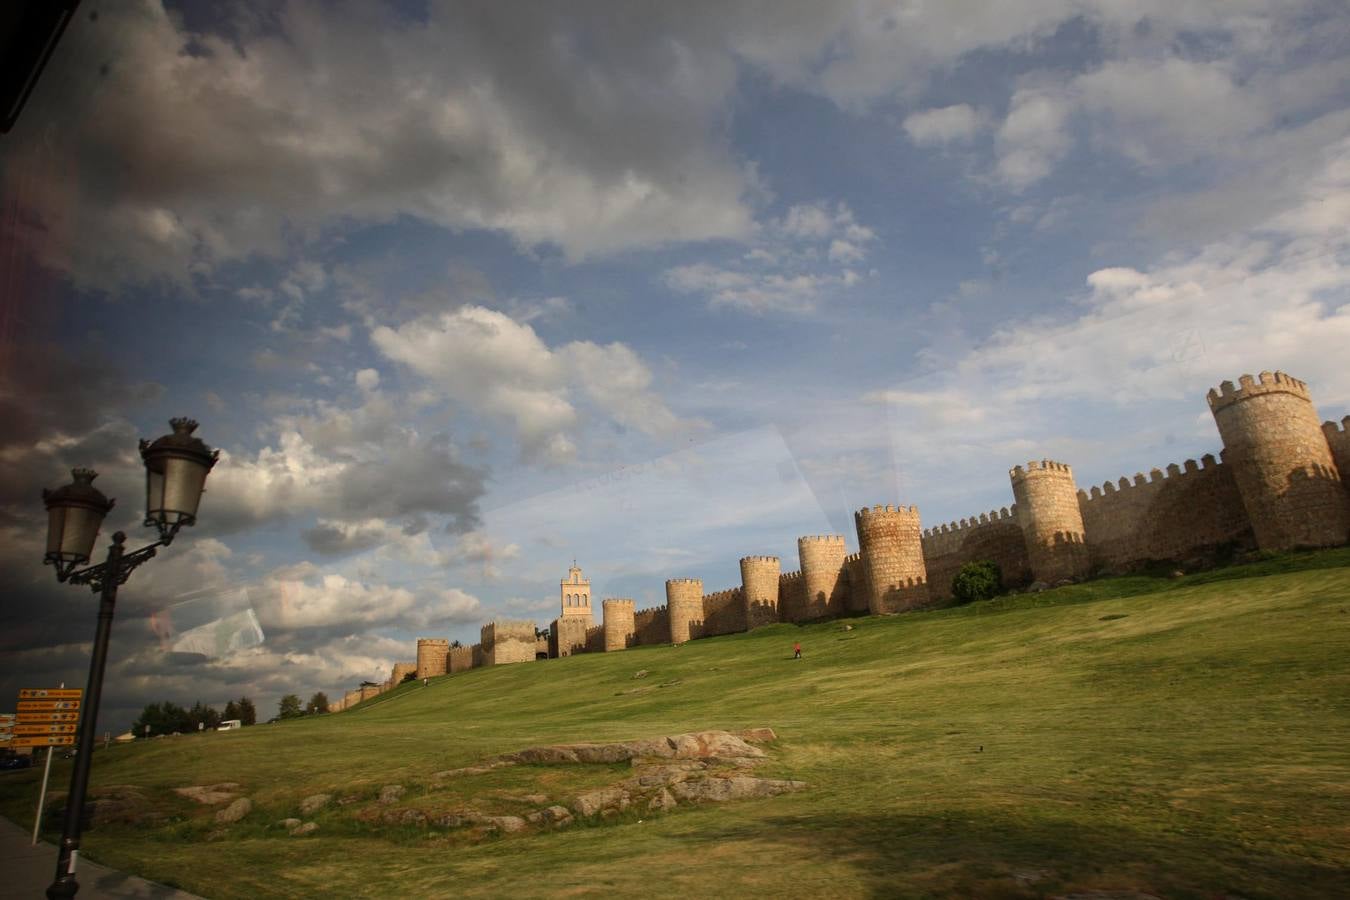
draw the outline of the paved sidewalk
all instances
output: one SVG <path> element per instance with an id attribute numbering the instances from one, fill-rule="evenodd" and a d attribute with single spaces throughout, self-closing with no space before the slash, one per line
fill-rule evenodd
<path id="1" fill-rule="evenodd" d="M 58 848 L 42 840 L 36 847 L 30 845 L 31 831 L 0 816 L 0 881 L 0 899 L 9 900 L 44 900 L 46 888 L 53 880 Z M 108 898 L 140 898 L 144 900 L 202 900 L 194 895 L 113 870 L 81 857 L 77 866 L 78 900 L 104 900 Z"/>

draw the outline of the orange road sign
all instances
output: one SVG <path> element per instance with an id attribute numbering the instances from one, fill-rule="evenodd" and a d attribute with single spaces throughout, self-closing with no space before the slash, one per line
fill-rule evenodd
<path id="1" fill-rule="evenodd" d="M 20 713 L 29 711 L 78 710 L 82 701 L 76 700 L 22 700 L 17 703 Z"/>
<path id="2" fill-rule="evenodd" d="M 79 712 L 49 711 L 27 711 L 18 715 L 17 723 L 65 722 L 77 722 L 80 716 Z M 0 723 L 1 728 L 4 723 Z"/>
<path id="3" fill-rule="evenodd" d="M 82 699 L 83 689 L 61 689 L 20 689 L 19 694 L 19 700 L 52 699 L 71 699 L 75 700 Z"/>
<path id="4" fill-rule="evenodd" d="M 75 742 L 75 734 L 67 735 L 43 736 L 28 736 L 16 737 L 10 742 L 10 746 L 15 748 L 34 747 L 67 746 L 73 746 Z"/>
<path id="5" fill-rule="evenodd" d="M 43 724 L 21 724 L 13 726 L 13 735 L 49 735 L 74 733 L 77 729 L 77 725 L 73 724 L 51 723 Z"/>

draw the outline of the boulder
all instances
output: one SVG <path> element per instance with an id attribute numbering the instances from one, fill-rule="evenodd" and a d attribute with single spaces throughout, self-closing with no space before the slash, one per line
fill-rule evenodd
<path id="1" fill-rule="evenodd" d="M 231 824 L 239 821 L 247 815 L 252 809 L 252 802 L 247 798 L 239 798 L 231 803 L 226 807 L 217 811 L 215 815 L 215 822 L 222 824 Z"/>
<path id="2" fill-rule="evenodd" d="M 545 809 L 536 811 L 526 816 L 526 821 L 533 825 L 557 824 L 565 821 L 569 823 L 574 819 L 567 808 L 559 805 L 554 805 Z"/>
<path id="3" fill-rule="evenodd" d="M 695 759 L 749 757 L 764 757 L 764 751 L 747 743 L 742 738 L 725 731 L 705 731 L 658 738 L 609 743 L 585 743 L 545 746 L 529 748 L 502 756 L 499 761 L 511 763 L 542 764 L 591 763 L 605 764 L 632 760 L 636 758 Z"/>
<path id="4" fill-rule="evenodd" d="M 525 802 L 537 805 L 548 803 L 548 796 L 543 794 L 526 794 L 521 799 Z"/>
<path id="5" fill-rule="evenodd" d="M 153 809 L 143 788 L 131 785 L 108 785 L 94 790 L 86 805 L 90 813 L 89 828 L 95 828 L 112 823 L 139 825 L 144 824 L 158 824 L 166 818 L 164 814 Z"/>
<path id="6" fill-rule="evenodd" d="M 398 801 L 406 791 L 402 785 L 394 784 L 384 786 L 381 790 L 378 799 L 379 804 L 389 805 Z"/>
<path id="7" fill-rule="evenodd" d="M 205 805 L 213 805 L 230 801 L 236 798 L 239 787 L 238 783 L 227 782 L 201 786 L 189 786 L 174 788 L 174 792 L 178 795 Z"/>
<path id="8" fill-rule="evenodd" d="M 301 802 L 299 808 L 302 815 L 309 815 L 323 808 L 330 802 L 332 798 L 330 794 L 315 794 L 304 798 Z"/>
<path id="9" fill-rule="evenodd" d="M 572 801 L 572 808 L 577 815 L 589 816 L 608 808 L 626 808 L 630 802 L 629 793 L 619 785 L 590 791 L 577 797 Z"/>
<path id="10" fill-rule="evenodd" d="M 290 831 L 291 836 L 302 836 L 310 834 L 318 830 L 318 824 L 312 821 L 308 821 Z"/>
<path id="11" fill-rule="evenodd" d="M 526 821 L 522 818 L 514 816 L 485 816 L 479 822 L 486 827 L 506 833 L 512 833 L 523 831 L 526 827 Z"/>
<path id="12" fill-rule="evenodd" d="M 1027 592 L 1037 593 L 1050 589 L 1050 585 L 1042 581 L 1035 581 L 1027 587 Z"/>
<path id="13" fill-rule="evenodd" d="M 676 806 L 677 802 L 671 791 L 663 787 L 659 793 L 650 800 L 648 807 L 648 811 L 661 811 L 670 809 Z"/>
<path id="14" fill-rule="evenodd" d="M 275 824 L 277 827 L 286 829 L 288 831 L 298 827 L 302 824 L 302 820 L 294 817 L 281 820 Z"/>

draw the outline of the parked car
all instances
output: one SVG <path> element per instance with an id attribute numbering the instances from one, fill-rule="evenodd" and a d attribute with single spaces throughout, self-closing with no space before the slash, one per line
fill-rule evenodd
<path id="1" fill-rule="evenodd" d="M 0 770 L 16 770 L 28 768 L 32 765 L 32 757 L 24 755 L 17 755 L 0 758 Z"/>

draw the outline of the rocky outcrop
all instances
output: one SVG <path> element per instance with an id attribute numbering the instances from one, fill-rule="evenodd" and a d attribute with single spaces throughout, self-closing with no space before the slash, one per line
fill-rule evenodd
<path id="1" fill-rule="evenodd" d="M 687 759 L 731 758 L 755 758 L 765 756 L 764 751 L 748 743 L 740 737 L 725 731 L 705 731 L 658 738 L 606 743 L 582 743 L 534 747 L 497 757 L 501 761 L 529 764 L 612 763 L 642 758 Z"/>
<path id="2" fill-rule="evenodd" d="M 405 792 L 405 788 L 401 785 L 387 785 L 382 788 L 379 795 L 378 800 L 379 804 L 389 805 L 398 801 Z"/>
<path id="3" fill-rule="evenodd" d="M 304 798 L 299 805 L 299 809 L 302 815 L 309 815 L 323 808 L 330 802 L 332 798 L 330 794 L 315 794 Z"/>
<path id="4" fill-rule="evenodd" d="M 247 798 L 239 798 L 231 803 L 226 807 L 216 812 L 215 821 L 221 824 L 230 824 L 240 821 L 252 810 L 252 802 Z"/>
<path id="5" fill-rule="evenodd" d="M 239 783 L 226 782 L 209 785 L 177 787 L 173 789 L 176 794 L 199 803 L 207 805 L 213 805 L 233 800 L 238 796 Z"/>

